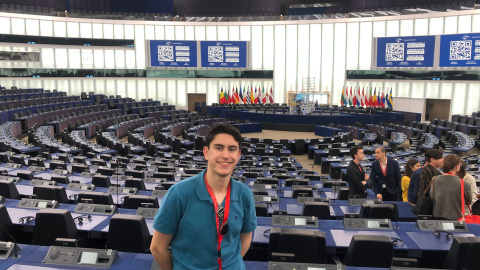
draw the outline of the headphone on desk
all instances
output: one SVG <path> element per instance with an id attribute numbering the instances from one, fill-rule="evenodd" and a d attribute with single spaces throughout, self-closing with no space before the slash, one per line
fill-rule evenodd
<path id="1" fill-rule="evenodd" d="M 27 223 L 34 220 L 36 218 L 32 216 L 24 216 L 26 217 L 21 217 L 18 219 L 18 223 L 22 224 L 26 224 Z"/>
<path id="2" fill-rule="evenodd" d="M 81 215 L 74 218 L 73 219 L 73 220 L 78 222 L 78 224 L 83 224 L 83 219 L 86 218 L 89 220 L 93 219 L 92 218 L 92 216 L 88 214 L 84 214 L 86 215 Z"/>
<path id="3" fill-rule="evenodd" d="M 446 233 L 446 237 L 447 239 L 454 238 L 454 234 L 450 232 L 443 230 L 435 230 L 431 232 L 433 233 L 433 234 L 438 237 L 441 237 L 441 232 Z"/>
<path id="4" fill-rule="evenodd" d="M 391 240 L 393 245 L 396 246 L 402 246 L 404 245 L 404 241 L 402 239 L 394 237 L 390 237 Z"/>

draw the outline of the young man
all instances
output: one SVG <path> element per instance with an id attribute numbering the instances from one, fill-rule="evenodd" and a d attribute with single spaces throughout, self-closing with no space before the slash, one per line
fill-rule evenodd
<path id="1" fill-rule="evenodd" d="M 443 152 L 439 150 L 435 149 L 429 149 L 425 154 L 425 158 L 426 164 L 422 170 L 420 174 L 419 183 L 417 194 L 417 198 L 420 197 L 429 185 L 433 177 L 443 174 L 437 170 L 444 165 L 444 161 Z"/>
<path id="2" fill-rule="evenodd" d="M 369 177 L 365 172 L 363 168 L 360 166 L 360 162 L 364 159 L 364 153 L 362 148 L 358 146 L 353 146 L 350 151 L 350 154 L 353 159 L 350 163 L 347 168 L 347 176 L 346 180 L 349 185 L 349 196 L 356 195 L 366 198 L 367 194 L 366 193 L 366 187 L 367 181 L 366 181 Z"/>
<path id="3" fill-rule="evenodd" d="M 227 124 L 219 124 L 212 126 L 205 137 L 206 145 L 203 150 L 205 158 L 208 162 L 208 168 L 195 176 L 180 182 L 171 187 L 163 199 L 159 210 L 154 221 L 154 233 L 151 245 L 151 251 L 161 270 L 180 269 L 246 269 L 242 259 L 251 244 L 252 234 L 256 227 L 255 207 L 252 191 L 245 185 L 231 179 L 232 172 L 238 162 L 241 155 L 240 149 L 241 135 L 235 127 Z M 171 254 L 167 249 L 171 243 Z"/>
<path id="4" fill-rule="evenodd" d="M 372 188 L 376 195 L 378 199 L 388 201 L 397 201 L 401 200 L 401 177 L 400 168 L 397 161 L 393 159 L 386 157 L 386 148 L 383 146 L 379 146 L 375 151 L 375 160 L 372 164 L 372 169 L 370 174 L 370 178 L 372 181 Z"/>

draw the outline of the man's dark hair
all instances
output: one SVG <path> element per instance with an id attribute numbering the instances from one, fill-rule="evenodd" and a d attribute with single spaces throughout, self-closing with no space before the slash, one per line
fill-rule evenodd
<path id="1" fill-rule="evenodd" d="M 432 158 L 437 160 L 442 158 L 443 156 L 443 152 L 439 150 L 435 149 L 431 149 L 427 151 L 426 150 L 425 157 L 425 161 L 429 163 L 430 163 Z"/>
<path id="2" fill-rule="evenodd" d="M 353 159 L 356 157 L 354 157 L 358 152 L 358 150 L 363 149 L 362 147 L 358 146 L 353 146 L 350 151 L 350 154 Z"/>
<path id="3" fill-rule="evenodd" d="M 214 139 L 216 135 L 221 134 L 228 134 L 232 136 L 236 142 L 240 145 L 241 143 L 241 139 L 242 137 L 238 129 L 233 126 L 229 124 L 222 123 L 220 124 L 216 124 L 210 127 L 205 137 L 205 142 L 207 147 L 209 148 L 210 144 Z"/>

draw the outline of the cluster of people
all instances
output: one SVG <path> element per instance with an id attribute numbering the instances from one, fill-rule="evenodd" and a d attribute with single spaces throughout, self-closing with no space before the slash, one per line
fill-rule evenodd
<path id="1" fill-rule="evenodd" d="M 372 164 L 370 175 L 366 174 L 360 163 L 365 157 L 362 147 L 355 146 L 350 149 L 350 154 L 353 159 L 347 167 L 347 179 L 350 195 L 356 195 L 362 197 L 367 197 L 366 191 L 369 186 L 376 195 L 378 199 L 388 201 L 403 201 L 415 206 L 419 197 L 428 192 L 433 201 L 433 216 L 440 219 L 457 220 L 462 217 L 461 186 L 461 179 L 464 184 L 464 204 L 465 214 L 470 214 L 469 206 L 473 205 L 480 197 L 478 193 L 474 177 L 466 172 L 466 165 L 462 158 L 455 154 L 444 156 L 442 151 L 435 149 L 428 150 L 425 154 L 425 163 L 422 167 L 419 161 L 412 158 L 407 161 L 405 168 L 405 175 L 401 175 L 398 162 L 391 158 L 386 157 L 386 148 L 382 145 L 375 150 L 375 160 Z"/>

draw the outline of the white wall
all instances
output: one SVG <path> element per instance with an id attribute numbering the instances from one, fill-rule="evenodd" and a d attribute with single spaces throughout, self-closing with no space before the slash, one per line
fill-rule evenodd
<path id="1" fill-rule="evenodd" d="M 30 15 L 0 13 L 0 33 L 9 34 L 65 37 L 135 39 L 135 48 L 117 48 L 70 46 L 41 47 L 42 59 L 40 68 L 91 68 L 92 66 L 82 62 L 82 56 L 93 54 L 93 68 L 145 69 L 145 39 L 210 40 L 248 40 L 252 42 L 252 70 L 274 69 L 274 80 L 248 80 L 200 79 L 96 78 L 67 80 L 63 78 L 0 78 L 0 85 L 5 86 L 41 87 L 66 91 L 72 95 L 82 91 L 124 95 L 138 99 L 148 97 L 175 104 L 180 108 L 187 108 L 187 93 L 207 93 L 207 104 L 218 102 L 218 93 L 221 86 L 244 85 L 265 85 L 268 89 L 273 85 L 275 102 L 286 102 L 286 92 L 301 90 L 303 77 L 315 77 L 315 90 L 332 92 L 332 102 L 339 105 L 342 86 L 393 88 L 393 97 L 432 98 L 453 98 L 452 113 L 469 114 L 480 109 L 480 82 L 384 81 L 346 81 L 346 69 L 371 69 L 372 45 L 374 37 L 405 35 L 425 35 L 480 32 L 480 10 L 385 17 L 307 21 L 241 22 L 194 23 L 190 22 L 168 22 L 101 20 L 50 17 Z M 0 49 L 18 49 L 0 43 Z M 0 68 L 11 66 L 0 61 Z"/>

